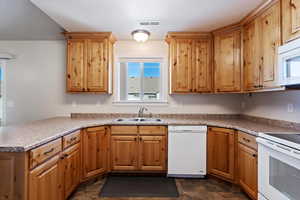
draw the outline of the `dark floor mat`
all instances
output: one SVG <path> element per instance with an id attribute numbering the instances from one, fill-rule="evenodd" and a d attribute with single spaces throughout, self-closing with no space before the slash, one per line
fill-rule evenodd
<path id="1" fill-rule="evenodd" d="M 100 197 L 179 197 L 179 195 L 175 181 L 176 180 L 172 178 L 162 177 L 157 177 L 135 176 L 109 176 L 106 181 L 100 193 Z"/>

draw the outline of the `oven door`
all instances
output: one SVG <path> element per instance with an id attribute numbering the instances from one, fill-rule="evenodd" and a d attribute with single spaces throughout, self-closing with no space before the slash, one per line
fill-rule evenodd
<path id="1" fill-rule="evenodd" d="M 259 193 L 267 199 L 272 200 L 299 200 L 300 196 L 300 155 L 298 155 L 299 152 L 285 146 L 275 143 L 269 141 L 258 137 L 257 141 L 259 145 L 258 148 L 258 185 Z"/>

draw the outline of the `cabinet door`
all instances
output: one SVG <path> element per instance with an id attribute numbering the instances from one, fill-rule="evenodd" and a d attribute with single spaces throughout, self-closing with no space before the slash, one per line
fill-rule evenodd
<path id="1" fill-rule="evenodd" d="M 289 41 L 297 38 L 300 37 L 300 1 L 298 0 L 282 0 L 282 23 L 283 39 L 285 43 Z"/>
<path id="2" fill-rule="evenodd" d="M 138 159 L 137 161 L 138 153 L 138 145 L 137 136 L 112 136 L 111 139 L 111 152 L 112 166 L 112 170 L 126 171 L 131 170 L 137 170 L 138 168 Z"/>
<path id="3" fill-rule="evenodd" d="M 86 55 L 86 41 L 82 39 L 69 39 L 67 43 L 67 91 L 70 92 L 77 92 L 84 91 L 85 89 L 85 75 Z"/>
<path id="4" fill-rule="evenodd" d="M 212 41 L 209 39 L 205 40 L 196 40 L 194 43 L 194 51 L 193 60 L 195 68 L 195 73 L 193 73 L 195 76 L 195 84 L 194 89 L 195 87 L 195 92 L 211 92 L 212 88 Z"/>
<path id="5" fill-rule="evenodd" d="M 278 86 L 277 80 L 278 82 L 277 67 L 277 50 L 281 43 L 280 20 L 280 1 L 273 6 L 266 11 L 259 19 L 260 25 L 260 35 L 261 57 L 261 62 L 263 73 L 261 78 L 261 82 L 264 88 L 272 88 Z"/>
<path id="6" fill-rule="evenodd" d="M 243 31 L 243 42 L 244 70 L 244 86 L 246 91 L 251 91 L 256 90 L 260 88 L 260 84 L 261 66 L 259 62 L 260 57 L 259 53 L 258 34 L 257 20 L 255 20 L 250 23 L 244 26 Z"/>
<path id="7" fill-rule="evenodd" d="M 139 149 L 139 168 L 140 170 L 151 171 L 157 171 L 155 170 L 161 171 L 166 169 L 166 140 L 165 136 L 140 136 Z"/>
<path id="8" fill-rule="evenodd" d="M 172 93 L 187 93 L 192 92 L 192 70 L 193 66 L 192 59 L 192 52 L 193 40 L 187 39 L 174 39 L 171 43 L 170 47 L 171 49 L 171 81 Z"/>
<path id="9" fill-rule="evenodd" d="M 234 130 L 221 128 L 209 128 L 208 135 L 208 169 L 209 173 L 233 182 L 235 178 L 235 172 L 234 174 L 235 164 L 235 141 Z"/>
<path id="10" fill-rule="evenodd" d="M 107 92 L 108 90 L 108 40 L 106 39 L 90 39 L 92 40 L 88 40 L 88 46 L 87 51 L 88 55 L 87 74 L 87 90 L 91 92 Z"/>
<path id="11" fill-rule="evenodd" d="M 64 156 L 64 196 L 66 200 L 68 197 L 80 182 L 81 164 L 80 146 L 81 145 L 77 144 L 71 147 L 63 152 Z"/>
<path id="12" fill-rule="evenodd" d="M 93 128 L 89 128 L 85 130 L 83 138 L 83 155 L 84 177 L 87 178 L 96 175 L 100 174 L 105 173 L 105 172 L 107 168 L 107 150 L 108 138 L 107 136 L 105 127 L 97 127 Z"/>
<path id="13" fill-rule="evenodd" d="M 231 32 L 221 33 L 215 36 L 215 87 L 217 92 L 237 92 L 241 90 L 241 76 L 240 53 L 240 30 L 236 30 Z"/>
<path id="14" fill-rule="evenodd" d="M 62 182 L 63 180 L 61 163 L 58 155 L 54 157 L 45 163 L 39 166 L 33 170 L 29 172 L 29 199 L 32 200 L 59 200 L 63 199 L 63 192 Z"/>
<path id="15" fill-rule="evenodd" d="M 253 199 L 257 199 L 257 175 L 258 177 L 257 168 L 257 152 L 254 150 L 242 144 L 239 144 L 238 152 L 239 168 L 239 182 L 242 187 L 249 196 Z"/>

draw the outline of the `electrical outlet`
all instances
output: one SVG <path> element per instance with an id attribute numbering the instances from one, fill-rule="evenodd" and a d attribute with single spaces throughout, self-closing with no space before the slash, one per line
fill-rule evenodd
<path id="1" fill-rule="evenodd" d="M 246 102 L 243 101 L 241 104 L 241 108 L 244 109 L 246 108 Z"/>
<path id="2" fill-rule="evenodd" d="M 287 112 L 291 113 L 294 112 L 294 104 L 288 104 L 287 107 Z"/>

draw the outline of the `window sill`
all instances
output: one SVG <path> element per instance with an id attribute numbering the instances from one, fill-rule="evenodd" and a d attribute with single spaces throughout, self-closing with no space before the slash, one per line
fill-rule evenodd
<path id="1" fill-rule="evenodd" d="M 168 101 L 166 100 L 161 100 L 159 101 L 114 101 L 113 104 L 118 105 L 132 105 L 136 106 L 136 104 L 149 105 L 162 105 L 160 106 L 168 105 Z"/>

